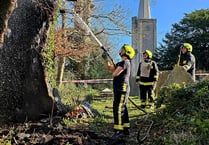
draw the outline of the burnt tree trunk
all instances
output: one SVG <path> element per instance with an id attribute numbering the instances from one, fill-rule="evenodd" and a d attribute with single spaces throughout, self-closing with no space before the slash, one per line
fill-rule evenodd
<path id="1" fill-rule="evenodd" d="M 16 0 L 0 0 L 0 47 L 2 47 L 2 44 L 4 39 L 4 35 L 7 30 L 8 20 L 16 5 Z"/>
<path id="2" fill-rule="evenodd" d="M 15 121 L 19 122 L 29 120 L 36 120 L 44 114 L 48 116 L 51 112 L 53 104 L 53 98 L 50 94 L 50 91 L 45 80 L 45 75 L 41 60 L 42 60 L 41 51 L 46 44 L 49 28 L 52 18 L 53 13 L 55 10 L 55 0 L 17 0 L 17 6 L 14 10 L 8 22 L 8 29 L 10 33 L 5 36 L 3 45 L 0 51 L 0 112 L 1 110 L 0 119 L 0 123 L 2 124 L 6 122 Z"/>

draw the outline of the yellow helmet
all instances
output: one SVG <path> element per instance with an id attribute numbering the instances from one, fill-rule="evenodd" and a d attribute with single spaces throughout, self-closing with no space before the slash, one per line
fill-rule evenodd
<path id="1" fill-rule="evenodd" d="M 192 46 L 190 43 L 183 43 L 183 46 L 187 48 L 187 51 L 192 52 L 193 47 Z"/>
<path id="2" fill-rule="evenodd" d="M 149 57 L 151 60 L 152 56 L 152 52 L 149 50 L 145 50 L 144 54 L 145 52 Z"/>
<path id="3" fill-rule="evenodd" d="M 125 44 L 121 47 L 125 50 L 125 54 L 130 58 L 128 59 L 132 59 L 135 55 L 135 51 L 134 48 L 133 48 L 130 46 L 126 44 Z"/>

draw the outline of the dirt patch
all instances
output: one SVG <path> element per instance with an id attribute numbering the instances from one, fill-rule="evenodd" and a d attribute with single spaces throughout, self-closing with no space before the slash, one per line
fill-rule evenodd
<path id="1" fill-rule="evenodd" d="M 53 145 L 64 145 L 68 143 L 68 144 L 79 145 L 104 145 L 109 143 L 107 142 L 110 142 L 109 138 L 104 136 L 100 136 L 88 130 L 81 130 L 71 129 L 62 124 L 62 118 L 60 117 L 55 117 L 52 124 L 49 119 L 43 119 L 37 122 L 31 122 L 23 124 L 14 124 L 10 126 L 5 127 L 0 129 L 0 136 L 2 140 L 6 141 L 11 141 L 11 144 L 26 145 L 36 144 Z"/>
<path id="2" fill-rule="evenodd" d="M 94 131 L 90 130 L 88 126 L 83 127 L 79 126 L 80 124 L 79 123 L 74 126 L 66 126 L 63 122 L 63 118 L 59 116 L 55 116 L 51 121 L 49 118 L 41 119 L 40 121 L 34 122 L 30 122 L 22 124 L 14 124 L 10 125 L 0 128 L 0 144 L 5 144 L 9 142 L 10 144 L 15 145 L 68 145 L 66 144 L 75 145 L 138 145 L 139 143 L 137 139 L 139 129 L 137 125 L 133 122 L 131 123 L 132 125 L 130 136 L 117 140 L 112 140 L 111 137 L 112 133 L 113 135 L 113 131 L 109 129 L 108 124 L 104 125 L 103 129 L 99 129 L 98 131 Z"/>

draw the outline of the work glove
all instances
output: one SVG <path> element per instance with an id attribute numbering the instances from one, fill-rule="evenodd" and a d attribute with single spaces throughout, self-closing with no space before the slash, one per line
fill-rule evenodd
<path id="1" fill-rule="evenodd" d="M 108 54 L 105 50 L 102 55 L 102 58 L 105 60 L 109 59 L 108 58 Z"/>
<path id="2" fill-rule="evenodd" d="M 103 46 L 101 46 L 101 50 L 102 48 L 105 52 L 106 50 L 104 46 Z"/>

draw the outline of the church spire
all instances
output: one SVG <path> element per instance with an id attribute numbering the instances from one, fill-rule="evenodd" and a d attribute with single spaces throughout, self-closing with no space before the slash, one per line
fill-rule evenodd
<path id="1" fill-rule="evenodd" d="M 138 19 L 150 19 L 151 18 L 150 9 L 149 0 L 140 0 L 139 8 L 138 15 Z"/>

